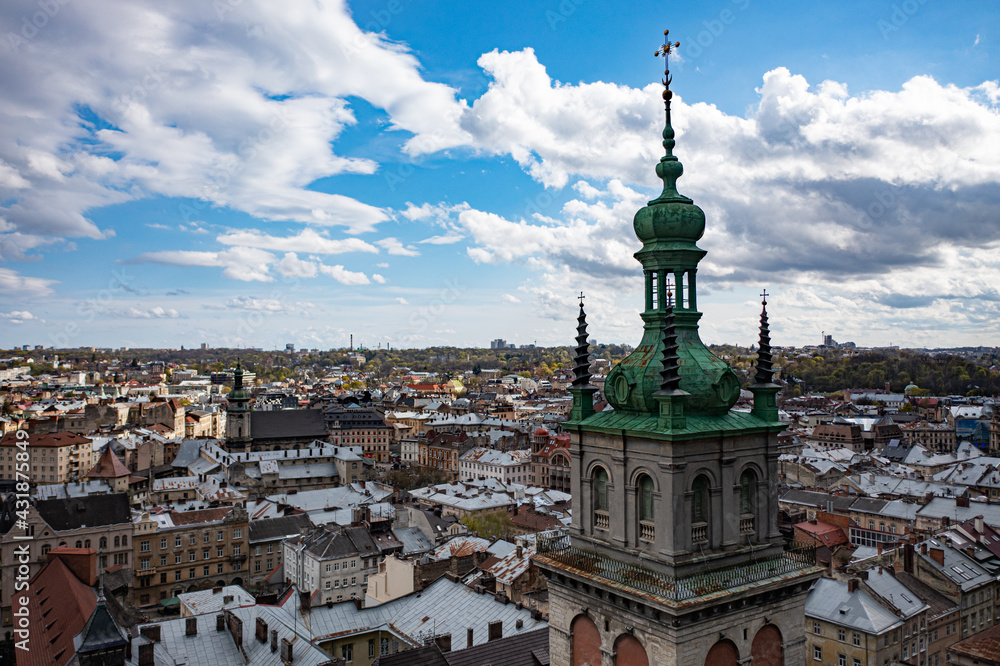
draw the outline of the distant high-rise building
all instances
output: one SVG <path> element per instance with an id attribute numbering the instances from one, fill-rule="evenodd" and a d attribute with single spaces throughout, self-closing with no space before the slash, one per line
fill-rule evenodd
<path id="1" fill-rule="evenodd" d="M 490 346 L 491 349 L 504 349 L 508 347 L 506 340 L 502 339 L 496 339 L 491 341 Z"/>
<path id="2" fill-rule="evenodd" d="M 290 353 L 295 351 L 295 345 L 292 343 L 287 343 L 285 346 L 285 350 Z"/>
<path id="3" fill-rule="evenodd" d="M 608 374 L 603 393 L 613 409 L 595 412 L 586 317 L 581 300 L 574 360 L 571 419 L 562 425 L 570 436 L 572 515 L 569 538 L 538 535 L 536 561 L 549 581 L 551 665 L 612 664 L 671 666 L 804 665 L 805 661 L 804 605 L 811 585 L 822 573 L 811 552 L 787 550 L 778 528 L 777 473 L 779 422 L 766 309 L 762 309 L 756 374 L 749 388 L 755 398 L 752 412 L 731 411 L 741 392 L 736 372 L 704 345 L 699 336 L 696 282 L 697 266 L 706 253 L 695 244 L 705 231 L 705 213 L 675 188 L 684 168 L 672 153 L 675 143 L 670 118 L 670 90 L 666 87 L 665 155 L 655 167 L 664 184 L 662 193 L 634 216 L 634 229 L 643 246 L 635 255 L 644 268 L 644 334 L 639 347 Z"/>
<path id="4" fill-rule="evenodd" d="M 200 348 L 201 350 L 205 350 L 209 349 L 209 344 L 204 342 L 200 344 Z"/>

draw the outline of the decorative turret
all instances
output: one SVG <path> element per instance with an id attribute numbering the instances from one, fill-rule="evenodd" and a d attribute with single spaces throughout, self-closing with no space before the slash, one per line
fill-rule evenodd
<path id="1" fill-rule="evenodd" d="M 668 290 L 668 305 L 665 313 L 661 345 L 662 343 L 660 378 L 660 388 L 654 395 L 659 405 L 659 417 L 658 426 L 660 430 L 670 431 L 683 429 L 686 424 L 684 409 L 688 393 L 680 389 L 681 381 L 675 318 L 672 300 L 672 292 Z"/>
<path id="2" fill-rule="evenodd" d="M 590 370 L 590 358 L 586 316 L 583 302 L 584 296 L 582 291 L 580 295 L 576 346 L 574 352 L 574 377 L 569 390 L 573 397 L 573 405 L 571 415 L 571 421 L 581 421 L 594 413 L 593 404 L 593 396 L 597 389 L 590 384 L 591 375 Z"/>
<path id="3" fill-rule="evenodd" d="M 251 429 L 250 405 L 251 397 L 249 391 L 243 387 L 244 370 L 238 358 L 233 375 L 234 381 L 233 390 L 226 396 L 228 405 L 227 411 L 226 437 L 228 442 L 235 443 L 248 444 L 252 438 Z"/>
<path id="4" fill-rule="evenodd" d="M 749 387 L 754 396 L 754 405 L 752 413 L 763 420 L 776 423 L 779 419 L 776 403 L 776 395 L 781 387 L 773 383 L 773 368 L 768 319 L 766 308 L 767 303 L 766 299 L 767 293 L 765 288 L 762 294 L 762 309 L 760 319 L 758 351 L 754 384 Z"/>
<path id="5" fill-rule="evenodd" d="M 633 353 L 609 373 L 606 385 L 607 398 L 617 411 L 640 414 L 660 411 L 654 394 L 660 389 L 658 358 L 662 355 L 662 334 L 667 306 L 667 284 L 671 279 L 676 289 L 676 298 L 673 304 L 677 342 L 677 353 L 681 388 L 690 394 L 687 400 L 688 410 L 695 414 L 718 415 L 726 413 L 739 397 L 739 381 L 730 367 L 705 347 L 698 334 L 698 322 L 702 315 L 697 309 L 696 275 L 698 263 L 707 253 L 695 244 L 702 237 L 705 227 L 705 214 L 692 200 L 677 191 L 677 181 L 683 173 L 683 165 L 673 153 L 676 143 L 671 120 L 671 80 L 667 58 L 677 43 L 666 42 L 656 54 L 665 57 L 664 87 L 665 125 L 662 136 L 665 153 L 656 166 L 656 174 L 663 182 L 663 192 L 636 213 L 633 224 L 636 235 L 644 245 L 634 256 L 643 265 L 645 298 L 643 339 Z"/>

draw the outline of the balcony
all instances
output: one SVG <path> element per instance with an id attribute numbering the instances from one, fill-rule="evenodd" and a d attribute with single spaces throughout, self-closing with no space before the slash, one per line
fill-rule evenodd
<path id="1" fill-rule="evenodd" d="M 752 535 L 755 533 L 754 520 L 754 515 L 750 514 L 744 514 L 740 516 L 739 527 L 741 535 Z"/>
<path id="2" fill-rule="evenodd" d="M 246 560 L 248 556 L 245 554 L 239 553 L 241 554 L 232 554 L 228 556 L 229 561 L 234 563 L 237 562 L 242 562 Z"/>
<path id="3" fill-rule="evenodd" d="M 599 529 L 608 530 L 610 525 L 609 512 L 602 510 L 596 510 L 594 516 L 595 528 Z"/>
<path id="4" fill-rule="evenodd" d="M 704 597 L 717 597 L 719 593 L 751 588 L 779 580 L 787 581 L 800 577 L 819 577 L 823 570 L 815 565 L 815 549 L 797 545 L 789 547 L 782 553 L 731 566 L 708 570 L 694 575 L 676 577 L 633 563 L 624 561 L 587 549 L 572 546 L 568 536 L 547 537 L 540 535 L 536 537 L 537 553 L 534 559 L 544 568 L 562 570 L 568 574 L 601 581 L 643 596 L 653 596 L 671 605 L 683 605 Z"/>
<path id="5" fill-rule="evenodd" d="M 706 543 L 708 542 L 708 524 L 704 522 L 692 524 L 691 539 L 693 544 Z"/>

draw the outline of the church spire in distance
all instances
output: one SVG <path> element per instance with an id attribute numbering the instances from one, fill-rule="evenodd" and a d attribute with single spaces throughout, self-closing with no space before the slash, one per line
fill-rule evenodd
<path id="1" fill-rule="evenodd" d="M 581 292 L 579 296 L 579 309 L 576 343 L 574 351 L 574 377 L 569 390 L 574 399 L 570 418 L 575 421 L 583 420 L 594 413 L 593 404 L 593 397 L 597 390 L 591 383 L 589 342 L 588 338 L 586 316 L 583 300 L 585 295 Z"/>
<path id="2" fill-rule="evenodd" d="M 757 356 L 755 380 L 755 384 L 771 384 L 773 376 L 773 369 L 768 320 L 766 308 L 767 302 L 766 300 L 767 294 L 766 288 L 761 295 L 762 299 L 762 308 L 760 318 L 758 355 Z"/>

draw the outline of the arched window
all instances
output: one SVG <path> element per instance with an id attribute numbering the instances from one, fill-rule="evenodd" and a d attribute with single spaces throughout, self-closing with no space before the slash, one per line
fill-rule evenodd
<path id="1" fill-rule="evenodd" d="M 78 548 L 78 549 L 83 547 L 82 545 L 82 541 L 78 540 L 75 543 L 75 547 Z"/>
<path id="2" fill-rule="evenodd" d="M 128 544 L 128 539 L 127 535 L 122 535 L 121 540 L 121 546 L 125 548 Z"/>
<path id="3" fill-rule="evenodd" d="M 709 482 L 706 476 L 698 475 L 692 485 L 692 500 L 691 507 L 692 543 L 708 542 L 709 500 Z"/>
<path id="4" fill-rule="evenodd" d="M 107 538 L 105 537 L 101 537 L 99 542 L 99 546 L 101 550 L 103 550 L 107 548 Z"/>
<path id="5" fill-rule="evenodd" d="M 609 529 L 610 524 L 608 510 L 609 505 L 608 496 L 608 475 L 606 470 L 602 467 L 598 467 L 594 470 L 593 477 L 593 505 L 595 516 L 595 527 L 602 529 Z"/>
<path id="6" fill-rule="evenodd" d="M 91 546 L 91 541 L 88 539 L 87 538 L 84 542 L 84 547 L 86 548 L 90 548 Z"/>
<path id="7" fill-rule="evenodd" d="M 120 538 L 119 536 L 115 536 L 114 539 L 114 547 L 116 547 L 116 548 L 120 546 Z"/>
<path id="8" fill-rule="evenodd" d="M 639 514 L 640 520 L 647 521 L 654 521 L 653 490 L 654 487 L 652 479 L 647 475 L 643 475 L 640 479 L 638 486 L 639 498 Z"/>
<path id="9" fill-rule="evenodd" d="M 740 533 L 746 535 L 754 534 L 755 528 L 754 522 L 756 509 L 757 479 L 754 470 L 747 469 L 740 475 L 740 514 L 739 521 Z"/>
<path id="10" fill-rule="evenodd" d="M 745 470 L 740 478 L 740 514 L 754 514 L 757 486 L 756 474 L 751 470 Z"/>

